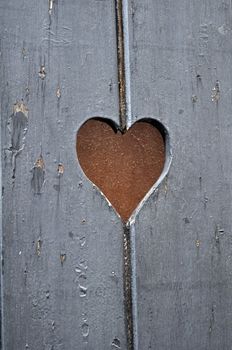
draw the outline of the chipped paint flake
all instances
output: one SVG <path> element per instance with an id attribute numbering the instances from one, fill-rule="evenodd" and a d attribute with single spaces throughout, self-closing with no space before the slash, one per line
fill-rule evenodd
<path id="1" fill-rule="evenodd" d="M 115 349 L 121 349 L 121 344 L 119 338 L 114 338 L 114 340 L 112 342 L 112 348 Z"/>
<path id="2" fill-rule="evenodd" d="M 53 7 L 54 0 L 48 0 L 49 2 L 49 15 L 51 15 Z"/>
<path id="3" fill-rule="evenodd" d="M 14 104 L 13 109 L 14 114 L 16 114 L 20 112 L 22 112 L 28 119 L 28 110 L 27 106 L 22 102 L 24 101 L 18 101 Z"/>
<path id="4" fill-rule="evenodd" d="M 66 260 L 66 253 L 62 252 L 60 254 L 60 259 L 62 266 Z"/>
<path id="5" fill-rule="evenodd" d="M 33 175 L 32 177 L 31 184 L 34 191 L 34 194 L 41 194 L 41 192 L 43 185 L 45 181 L 45 166 L 44 161 L 42 155 L 40 155 L 40 156 L 36 161 L 32 170 Z"/>
<path id="6" fill-rule="evenodd" d="M 61 162 L 60 164 L 59 162 L 57 170 L 58 174 L 59 175 L 63 175 L 64 171 L 64 166 Z"/>
<path id="7" fill-rule="evenodd" d="M 198 98 L 196 95 L 192 95 L 192 102 L 195 103 L 197 102 Z"/>
<path id="8" fill-rule="evenodd" d="M 45 67 L 43 64 L 40 68 L 39 75 L 39 76 L 43 81 L 45 79 L 46 75 Z"/>
<path id="9" fill-rule="evenodd" d="M 25 141 L 25 136 L 27 132 L 28 124 L 28 110 L 27 106 L 22 102 L 24 101 L 18 101 L 14 104 L 13 109 L 13 113 L 10 117 L 8 123 L 8 128 L 11 138 L 11 143 L 9 149 L 13 152 L 17 154 L 21 151 L 23 150 Z"/>
<path id="10" fill-rule="evenodd" d="M 42 156 L 39 156 L 41 157 L 37 159 L 35 165 L 35 167 L 40 168 L 44 168 L 44 162 Z"/>
<path id="11" fill-rule="evenodd" d="M 218 102 L 220 98 L 220 85 L 218 80 L 217 80 L 214 87 L 213 87 L 211 96 L 212 102 Z"/>
<path id="12" fill-rule="evenodd" d="M 56 95 L 59 100 L 61 97 L 61 90 L 59 86 L 56 91 Z"/>

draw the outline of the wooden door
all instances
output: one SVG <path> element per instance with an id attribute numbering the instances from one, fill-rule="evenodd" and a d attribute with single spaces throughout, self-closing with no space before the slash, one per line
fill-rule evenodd
<path id="1" fill-rule="evenodd" d="M 230 0 L 163 1 L 151 0 L 44 0 L 40 1 L 2 0 L 0 4 L 1 28 L 0 54 L 1 58 L 2 184 L 2 276 L 1 280 L 2 300 L 2 350 L 26 349 L 41 350 L 73 349 L 186 350 L 230 350 L 232 341 L 231 328 L 232 317 L 231 260 L 231 175 L 232 171 L 231 150 L 232 80 L 231 29 L 232 9 Z M 126 225 L 98 189 L 86 176 L 78 161 L 76 151 L 76 134 L 82 124 L 92 117 L 108 118 L 125 129 L 144 118 L 154 119 L 163 125 L 166 144 L 166 161 L 162 177 L 145 198 Z"/>

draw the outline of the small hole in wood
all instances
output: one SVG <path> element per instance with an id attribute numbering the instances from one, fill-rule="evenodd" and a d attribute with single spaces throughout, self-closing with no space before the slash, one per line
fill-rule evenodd
<path id="1" fill-rule="evenodd" d="M 111 120 L 100 118 L 92 118 L 85 122 L 80 128 L 77 134 L 76 149 L 79 162 L 85 174 L 104 194 L 121 217 L 124 222 L 128 220 L 133 212 L 149 190 L 158 180 L 164 168 L 165 160 L 165 129 L 160 123 L 152 119 L 143 119 L 137 122 L 127 131 L 124 134 L 117 125 Z"/>

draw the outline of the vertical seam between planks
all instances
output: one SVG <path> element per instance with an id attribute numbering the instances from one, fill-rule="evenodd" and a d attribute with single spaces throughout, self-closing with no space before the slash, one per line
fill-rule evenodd
<path id="1" fill-rule="evenodd" d="M 133 350 L 138 350 L 138 311 L 137 304 L 138 306 L 137 295 L 137 283 L 136 278 L 137 274 L 136 259 L 136 248 L 135 231 L 135 227 L 133 223 L 130 227 L 130 248 L 131 268 L 131 287 L 132 307 L 132 315 L 133 323 L 132 321 L 133 331 Z"/>
<path id="2" fill-rule="evenodd" d="M 124 51 L 124 47 L 123 24 L 123 14 L 122 5 L 123 7 L 122 1 L 124 0 L 115 0 L 115 4 L 116 24 L 117 48 L 117 52 L 118 74 L 118 80 L 119 102 L 119 112 L 120 126 L 123 132 L 125 131 L 127 126 L 126 123 L 126 95 L 125 76 L 125 72 Z"/>
<path id="3" fill-rule="evenodd" d="M 129 34 L 129 19 L 128 4 L 128 0 L 122 0 L 123 2 L 122 8 L 123 22 L 124 53 L 124 58 L 125 80 L 125 86 L 126 114 L 126 125 L 128 130 L 131 127 L 132 123 L 132 116 L 131 95 L 131 80 L 130 59 L 130 55 Z"/>
<path id="4" fill-rule="evenodd" d="M 133 332 L 134 327 L 133 326 L 133 313 L 132 290 L 132 278 L 131 280 L 132 272 L 131 256 L 130 233 L 130 228 L 129 228 L 125 225 L 124 224 L 123 233 L 123 238 L 124 260 L 124 282 L 124 302 L 126 327 L 127 345 L 127 350 L 135 350 L 133 345 L 134 341 Z"/>
<path id="5" fill-rule="evenodd" d="M 133 322 L 132 299 L 132 287 L 131 274 L 132 270 L 131 261 L 130 238 L 130 230 L 124 223 L 123 228 L 123 277 L 124 299 L 125 321 L 125 326 L 127 342 L 127 350 L 133 350 Z M 117 45 L 117 53 L 118 75 L 119 101 L 119 113 L 120 127 L 123 133 L 127 130 L 126 116 L 126 95 L 125 72 L 125 65 L 124 46 L 123 23 L 123 0 L 115 0 L 116 27 Z"/>
<path id="6" fill-rule="evenodd" d="M 0 158 L 0 274 L 1 272 L 0 281 L 1 284 L 0 289 L 0 299 L 1 297 L 0 303 L 1 307 L 0 314 L 0 318 L 1 328 L 0 333 L 1 331 L 0 338 L 0 349 L 3 350 L 5 349 L 4 342 L 4 325 L 3 318 L 4 320 L 3 300 L 3 237 L 2 218 L 2 153 L 1 151 Z M 0 135 L 0 143 L 2 146 L 2 141 L 1 134 Z"/>
<path id="7" fill-rule="evenodd" d="M 133 122 L 132 112 L 131 97 L 131 78 L 130 55 L 130 42 L 129 19 L 129 15 L 128 0 L 122 0 L 123 29 L 124 55 L 125 82 L 125 90 L 126 112 L 126 125 L 128 130 Z M 138 325 L 137 292 L 137 287 L 136 278 L 137 274 L 136 261 L 136 250 L 135 229 L 135 225 L 130 225 L 129 228 L 130 250 L 130 256 L 131 274 L 130 278 L 131 298 L 131 306 L 132 328 L 132 334 L 133 350 L 138 350 Z"/>
<path id="8" fill-rule="evenodd" d="M 128 0 L 115 0 L 116 24 L 117 46 L 118 76 L 119 100 L 119 109 L 120 129 L 124 132 L 131 127 L 132 123 L 131 92 L 131 82 L 130 59 L 129 32 L 129 23 Z M 136 274 L 136 253 L 135 230 L 134 225 L 128 226 L 124 225 L 123 234 L 124 262 L 124 300 L 126 325 L 127 345 L 127 350 L 138 350 L 137 314 L 137 297 Z"/>

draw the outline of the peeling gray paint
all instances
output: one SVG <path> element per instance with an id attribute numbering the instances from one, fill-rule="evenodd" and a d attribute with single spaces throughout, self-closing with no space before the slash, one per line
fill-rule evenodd
<path id="1" fill-rule="evenodd" d="M 14 153 L 18 153 L 23 149 L 25 140 L 25 136 L 27 132 L 28 126 L 28 110 L 24 103 L 22 102 L 17 102 L 14 106 L 13 110 L 14 110 L 8 121 L 8 128 L 11 139 L 11 141 L 9 149 Z"/>
<path id="2" fill-rule="evenodd" d="M 34 192 L 34 194 L 40 194 L 42 193 L 42 189 L 45 181 L 45 166 L 44 161 L 42 155 L 36 160 L 36 161 L 34 166 L 32 170 L 32 174 L 31 185 Z"/>

